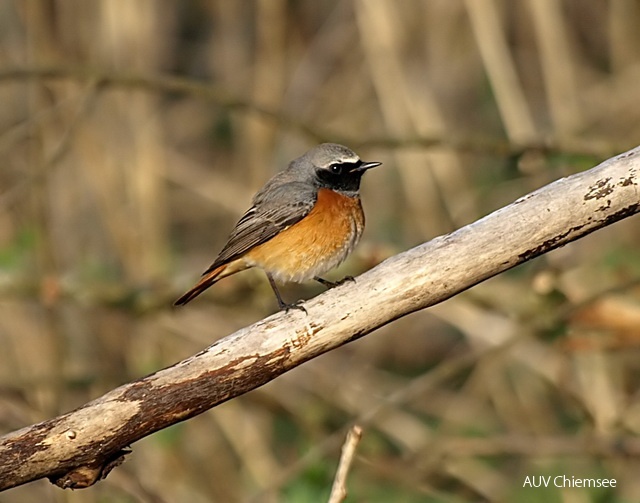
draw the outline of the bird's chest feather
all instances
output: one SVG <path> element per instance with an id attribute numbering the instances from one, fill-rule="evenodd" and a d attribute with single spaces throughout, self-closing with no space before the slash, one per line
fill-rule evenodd
<path id="1" fill-rule="evenodd" d="M 248 254 L 252 264 L 261 267 L 281 281 L 304 281 L 324 273 L 340 264 L 355 247 L 364 229 L 364 216 L 359 198 L 349 197 L 328 189 L 319 189 L 316 203 L 310 213 L 299 222 L 284 230 L 267 242 L 255 248 Z"/>

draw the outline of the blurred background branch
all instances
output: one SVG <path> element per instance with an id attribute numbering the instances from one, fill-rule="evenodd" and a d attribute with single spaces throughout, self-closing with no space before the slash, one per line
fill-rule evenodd
<path id="1" fill-rule="evenodd" d="M 71 68 L 67 67 L 45 68 L 24 68 L 0 69 L 0 81 L 24 81 L 35 78 L 45 80 L 69 79 L 74 81 L 89 82 L 98 89 L 108 87 L 139 90 L 156 93 L 187 95 L 192 98 L 215 104 L 230 109 L 256 114 L 282 128 L 294 130 L 316 143 L 336 141 L 355 147 L 394 149 L 417 147 L 427 149 L 435 147 L 445 147 L 464 153 L 482 154 L 498 157 L 519 157 L 528 153 L 606 158 L 628 148 L 629 144 L 587 141 L 576 139 L 537 139 L 531 136 L 520 140 L 483 137 L 479 135 L 463 138 L 436 135 L 424 136 L 410 134 L 401 134 L 397 137 L 374 137 L 346 136 L 338 132 L 323 130 L 321 126 L 300 121 L 275 108 L 271 109 L 234 95 L 229 90 L 207 82 L 169 75 L 148 75 L 120 74 L 87 68 Z"/>

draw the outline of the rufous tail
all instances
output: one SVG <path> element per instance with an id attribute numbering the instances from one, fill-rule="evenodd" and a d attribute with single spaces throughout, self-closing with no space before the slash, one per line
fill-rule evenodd
<path id="1" fill-rule="evenodd" d="M 223 265 L 205 274 L 197 284 L 174 302 L 174 306 L 185 305 L 203 292 L 223 277 L 221 275 L 225 270 L 227 266 Z"/>

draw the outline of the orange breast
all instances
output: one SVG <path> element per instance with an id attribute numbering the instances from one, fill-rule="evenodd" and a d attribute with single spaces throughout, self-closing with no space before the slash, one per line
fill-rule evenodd
<path id="1" fill-rule="evenodd" d="M 364 229 L 364 216 L 359 198 L 348 197 L 328 189 L 319 189 L 316 205 L 304 219 L 279 233 L 269 241 L 250 250 L 244 257 L 248 265 L 261 267 L 280 281 L 304 281 L 320 275 L 340 264 L 355 247 Z"/>

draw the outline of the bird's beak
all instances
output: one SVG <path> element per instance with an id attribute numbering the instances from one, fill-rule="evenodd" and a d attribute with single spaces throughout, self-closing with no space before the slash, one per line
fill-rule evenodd
<path id="1" fill-rule="evenodd" d="M 367 170 L 378 166 L 382 164 L 381 162 L 365 162 L 361 161 L 361 162 L 357 167 L 352 170 L 352 172 L 363 172 Z"/>

